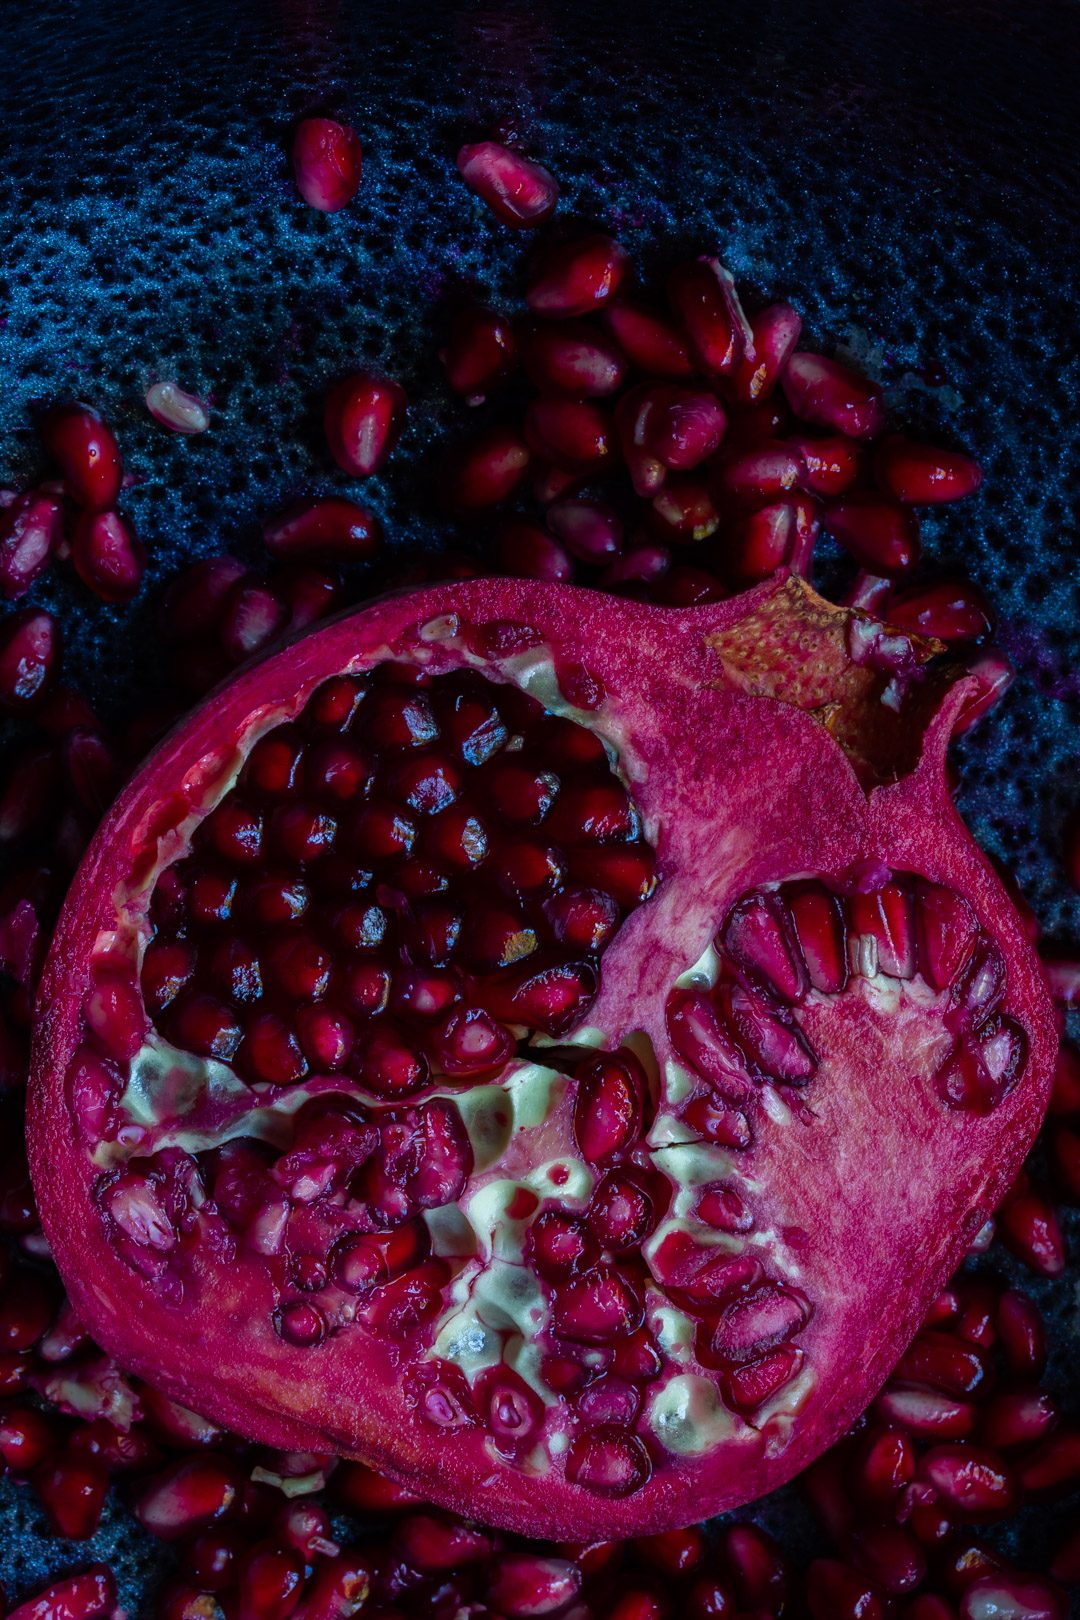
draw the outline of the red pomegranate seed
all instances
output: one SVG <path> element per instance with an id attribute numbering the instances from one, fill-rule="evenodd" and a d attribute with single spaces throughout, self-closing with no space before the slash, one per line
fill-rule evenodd
<path id="1" fill-rule="evenodd" d="M 37 1408 L 21 1405 L 10 1405 L 0 1410 L 0 1460 L 9 1471 L 15 1474 L 26 1474 L 39 1467 L 57 1446 L 59 1436 L 53 1421 Z"/>
<path id="2" fill-rule="evenodd" d="M 800 496 L 766 505 L 747 516 L 724 534 L 722 560 L 725 575 L 735 583 L 749 584 L 768 577 L 779 567 L 787 566 L 795 573 L 808 573 L 818 526 L 817 514 L 814 505 Z"/>
<path id="3" fill-rule="evenodd" d="M 404 425 L 407 395 L 398 383 L 367 372 L 355 372 L 344 377 L 329 390 L 324 407 L 324 428 L 330 452 L 340 468 L 352 477 L 367 477 L 379 471 L 396 445 Z"/>
<path id="4" fill-rule="evenodd" d="M 267 549 L 276 556 L 283 558 L 347 563 L 367 560 L 379 550 L 382 541 L 381 527 L 377 518 L 361 505 L 340 497 L 327 497 L 316 501 L 299 503 L 286 510 L 263 527 L 263 538 Z"/>
<path id="5" fill-rule="evenodd" d="M 600 564 L 619 554 L 622 549 L 622 525 L 614 510 L 598 501 L 575 498 L 556 501 L 548 508 L 547 523 L 552 532 L 573 556 L 587 563 Z"/>
<path id="6" fill-rule="evenodd" d="M 511 1620 L 537 1620 L 562 1613 L 578 1594 L 582 1583 L 582 1574 L 578 1565 L 562 1558 L 547 1557 L 523 1552 L 504 1555 L 496 1559 L 488 1579 L 488 1601 L 493 1610 Z"/>
<path id="7" fill-rule="evenodd" d="M 993 626 L 992 612 L 984 594 L 969 582 L 946 580 L 897 594 L 890 598 L 885 616 L 890 624 L 920 634 L 935 637 L 947 643 L 980 639 L 989 634 Z"/>
<path id="8" fill-rule="evenodd" d="M 457 446 L 446 458 L 443 469 L 442 488 L 444 500 L 452 508 L 467 512 L 498 504 L 507 499 L 520 482 L 529 464 L 529 447 L 516 429 L 496 424 L 464 445 Z"/>
<path id="9" fill-rule="evenodd" d="M 798 478 L 799 486 L 810 493 L 824 497 L 834 497 L 844 492 L 855 481 L 860 469 L 860 454 L 858 446 L 843 435 L 815 438 L 805 434 L 790 441 L 792 451 L 802 460 Z"/>
<path id="10" fill-rule="evenodd" d="M 0 705 L 15 712 L 27 709 L 42 699 L 55 679 L 60 659 L 61 637 L 59 625 L 51 614 L 42 609 L 26 608 L 0 620 Z"/>
<path id="11" fill-rule="evenodd" d="M 305 1578 L 305 1562 L 295 1550 L 264 1542 L 252 1548 L 242 1561 L 239 1573 L 236 1614 L 238 1620 L 288 1620 L 300 1600 Z"/>
<path id="12" fill-rule="evenodd" d="M 362 150 L 359 138 L 351 127 L 323 117 L 302 119 L 297 128 L 292 143 L 292 167 L 297 190 L 308 205 L 322 212 L 334 212 L 349 204 L 359 188 L 362 165 Z"/>
<path id="13" fill-rule="evenodd" d="M 882 490 L 894 500 L 907 504 L 934 504 L 962 498 L 974 492 L 981 485 L 982 475 L 977 463 L 965 455 L 914 441 L 896 433 L 884 438 L 876 450 L 874 464 L 875 475 Z"/>
<path id="14" fill-rule="evenodd" d="M 28 1351 L 38 1343 L 53 1322 L 57 1307 L 55 1284 L 38 1272 L 20 1268 L 14 1270 L 0 1299 L 0 1352 L 5 1354 Z M 25 1224 L 21 1217 L 16 1225 L 20 1227 Z"/>
<path id="15" fill-rule="evenodd" d="M 607 412 L 592 401 L 549 397 L 534 400 L 527 409 L 524 424 L 525 439 L 530 451 L 556 465 L 571 470 L 594 469 L 611 454 L 611 423 Z"/>
<path id="16" fill-rule="evenodd" d="M 921 1332 L 909 1347 L 894 1371 L 894 1377 L 903 1381 L 923 1385 L 955 1397 L 965 1397 L 976 1393 L 986 1383 L 987 1362 L 977 1347 L 969 1345 L 947 1333 L 931 1330 Z"/>
<path id="17" fill-rule="evenodd" d="M 469 187 L 483 199 L 502 222 L 516 228 L 536 228 L 554 212 L 559 194 L 558 183 L 550 173 L 539 164 L 494 141 L 486 141 L 461 147 L 456 158 L 458 171 Z"/>
<path id="18" fill-rule="evenodd" d="M 133 1501 L 134 1514 L 146 1530 L 162 1540 L 180 1540 L 209 1527 L 228 1513 L 237 1499 L 242 1481 L 236 1463 L 223 1455 L 207 1452 L 183 1458 L 141 1483 Z"/>
<path id="19" fill-rule="evenodd" d="M 38 1470 L 34 1477 L 34 1488 L 54 1533 L 70 1540 L 86 1540 L 94 1534 L 99 1525 L 109 1482 L 107 1470 L 98 1463 L 69 1452 Z"/>
<path id="20" fill-rule="evenodd" d="M 158 381 L 146 390 L 145 401 L 148 411 L 160 424 L 181 435 L 195 435 L 206 431 L 211 423 L 208 404 L 197 395 L 183 390 L 175 381 Z"/>
<path id="21" fill-rule="evenodd" d="M 996 1450 L 1010 1450 L 1034 1445 L 1056 1426 L 1058 1419 L 1057 1403 L 1049 1393 L 1036 1389 L 1028 1390 L 1000 1391 L 992 1396 L 981 1417 L 980 1438 L 984 1444 Z"/>
<path id="22" fill-rule="evenodd" d="M 732 276 L 715 258 L 703 257 L 675 269 L 668 281 L 668 299 L 674 314 L 689 340 L 691 350 L 700 368 L 709 375 L 721 375 L 732 371 L 738 362 L 753 354 L 753 334 L 738 298 Z"/>
<path id="23" fill-rule="evenodd" d="M 571 1446 L 567 1458 L 566 1475 L 571 1482 L 602 1496 L 623 1497 L 642 1487 L 651 1475 L 652 1468 L 648 1453 L 639 1438 L 617 1430 L 608 1430 L 601 1427 L 578 1435 Z"/>
<path id="24" fill-rule="evenodd" d="M 919 1471 L 921 1477 L 934 1487 L 947 1511 L 955 1511 L 970 1520 L 994 1519 L 1010 1510 L 1016 1500 L 1016 1483 L 1008 1467 L 996 1453 L 975 1446 L 958 1444 L 934 1447 L 921 1459 Z"/>
<path id="25" fill-rule="evenodd" d="M 440 354 L 449 387 L 471 405 L 481 404 L 490 389 L 505 379 L 515 367 L 517 360 L 517 342 L 511 320 L 494 310 L 475 303 L 459 308 L 453 319 L 447 344 Z"/>
<path id="26" fill-rule="evenodd" d="M 10 1611 L 8 1620 L 102 1620 L 113 1612 L 117 1596 L 116 1583 L 111 1571 L 105 1565 L 97 1564 L 82 1573 L 62 1578 Z"/>
<path id="27" fill-rule="evenodd" d="M 997 1327 L 1000 1343 L 1010 1370 L 1017 1377 L 1034 1380 L 1041 1376 L 1046 1362 L 1046 1336 L 1044 1324 L 1036 1306 L 1028 1297 L 1013 1289 L 1007 1289 L 1000 1295 L 997 1308 Z"/>
<path id="28" fill-rule="evenodd" d="M 570 582 L 574 576 L 574 565 L 566 550 L 540 526 L 525 519 L 507 522 L 500 529 L 496 537 L 494 550 L 497 566 L 507 574 L 553 582 Z"/>
<path id="29" fill-rule="evenodd" d="M 45 567 L 60 542 L 63 519 L 62 505 L 56 497 L 42 492 L 32 491 L 17 497 L 0 512 L 0 594 L 9 599 L 16 599 L 24 595 Z"/>
<path id="30" fill-rule="evenodd" d="M 874 1590 L 873 1585 L 846 1565 L 835 1559 L 816 1559 L 809 1565 L 806 1575 L 806 1599 L 812 1620 L 884 1620 L 887 1611 Z"/>
<path id="31" fill-rule="evenodd" d="M 656 385 L 647 392 L 642 405 L 645 413 L 642 441 L 646 452 L 671 471 L 691 471 L 712 456 L 723 438 L 727 423 L 726 415 L 715 395 L 707 391 L 676 384 Z"/>
<path id="32" fill-rule="evenodd" d="M 531 381 L 543 392 L 563 393 L 579 398 L 602 397 L 616 392 L 625 378 L 626 362 L 620 351 L 609 338 L 584 322 L 568 321 L 555 325 L 538 324 L 527 333 L 523 348 L 524 365 Z"/>
<path id="33" fill-rule="evenodd" d="M 968 663 L 968 674 L 976 684 L 976 690 L 966 698 L 965 703 L 954 723 L 954 735 L 958 736 L 966 733 L 1000 701 L 1015 679 L 1015 671 L 1009 660 L 998 649 L 988 648 Z"/>
<path id="34" fill-rule="evenodd" d="M 628 254 L 615 240 L 599 232 L 581 238 L 550 244 L 539 252 L 531 267 L 526 293 L 526 304 L 531 311 L 550 319 L 565 319 L 585 315 L 608 301 L 620 286 L 628 265 Z"/>
<path id="35" fill-rule="evenodd" d="M 838 362 L 816 354 L 798 352 L 791 356 L 782 376 L 782 385 L 789 407 L 800 419 L 827 427 L 856 439 L 871 438 L 879 432 L 884 420 L 884 409 L 879 389 L 864 377 Z"/>
<path id="36" fill-rule="evenodd" d="M 662 578 L 671 567 L 671 554 L 667 547 L 656 544 L 642 544 L 629 550 L 609 564 L 600 578 L 599 584 L 604 588 L 614 590 L 626 585 L 636 586 L 641 583 L 647 584 Z"/>
<path id="37" fill-rule="evenodd" d="M 363 1610 L 374 1579 L 373 1562 L 370 1554 L 362 1549 L 358 1551 L 346 1551 L 331 1559 L 320 1561 L 305 1592 L 302 1606 L 297 1612 L 297 1620 L 342 1620 Z"/>
<path id="38" fill-rule="evenodd" d="M 669 1612 L 666 1602 L 654 1593 L 642 1591 L 627 1592 L 616 1601 L 613 1607 L 607 1611 L 606 1620 L 666 1620 Z"/>
<path id="39" fill-rule="evenodd" d="M 803 464 L 797 451 L 789 445 L 774 442 L 733 451 L 719 458 L 712 472 L 712 485 L 718 501 L 737 504 L 743 508 L 784 495 L 793 490 L 800 476 Z"/>
<path id="40" fill-rule="evenodd" d="M 998 1233 L 1006 1246 L 1037 1274 L 1050 1277 L 1059 1276 L 1065 1267 L 1066 1257 L 1064 1236 L 1055 1211 L 1047 1199 L 1023 1177 L 997 1212 Z"/>
<path id="41" fill-rule="evenodd" d="M 425 1573 L 436 1573 L 452 1570 L 455 1566 L 470 1563 L 486 1563 L 494 1549 L 491 1534 L 447 1517 L 438 1516 L 433 1512 L 413 1513 L 399 1521 L 394 1534 L 394 1548 L 397 1555 L 413 1568 Z"/>
<path id="42" fill-rule="evenodd" d="M 1044 1440 L 1017 1464 L 1017 1475 L 1021 1489 L 1026 1495 L 1058 1497 L 1075 1490 L 1080 1480 L 1080 1429 L 1070 1425 L 1061 1429 Z"/>
<path id="43" fill-rule="evenodd" d="M 686 342 L 675 326 L 661 314 L 645 304 L 624 295 L 605 305 L 603 313 L 604 324 L 634 368 L 650 377 L 679 378 L 690 375 L 693 367 Z"/>
<path id="44" fill-rule="evenodd" d="M 986 1576 L 967 1587 L 960 1601 L 960 1620 L 1065 1620 L 1066 1608 L 1062 1595 L 1040 1580 L 1003 1572 Z"/>
<path id="45" fill-rule="evenodd" d="M 117 511 L 82 513 L 71 529 L 71 560 L 77 574 L 84 584 L 107 603 L 127 602 L 137 593 L 146 565 L 145 550 L 131 527 Z"/>
<path id="46" fill-rule="evenodd" d="M 340 1549 L 333 1539 L 329 1515 L 321 1503 L 313 1500 L 298 1499 L 284 1504 L 275 1518 L 275 1531 L 286 1544 L 309 1562 L 314 1563 L 318 1557 L 335 1557 Z"/>
<path id="47" fill-rule="evenodd" d="M 675 1530 L 635 1539 L 633 1546 L 646 1562 L 668 1576 L 682 1577 L 698 1569 L 705 1559 L 708 1548 L 700 1527 L 692 1526 L 685 1529 Z"/>
<path id="48" fill-rule="evenodd" d="M 921 552 L 916 521 L 911 513 L 900 507 L 868 495 L 850 495 L 845 499 L 829 503 L 826 508 L 825 522 L 828 529 L 860 566 L 875 573 L 892 576 L 910 571 L 919 560 Z"/>
<path id="49" fill-rule="evenodd" d="M 652 498 L 649 524 L 662 540 L 677 544 L 696 543 L 711 536 L 719 526 L 720 517 L 707 483 L 701 476 L 684 476 L 667 480 L 664 487 Z"/>
<path id="50" fill-rule="evenodd" d="M 893 1525 L 870 1525 L 857 1529 L 847 1541 L 846 1552 L 858 1569 L 868 1577 L 878 1589 L 892 1596 L 903 1594 L 918 1586 L 924 1578 L 927 1566 L 924 1552 L 917 1540 L 903 1528 Z"/>
<path id="51" fill-rule="evenodd" d="M 976 1421 L 976 1408 L 969 1402 L 957 1399 L 933 1390 L 900 1385 L 888 1387 L 877 1399 L 874 1410 L 884 1420 L 908 1430 L 911 1434 L 931 1440 L 965 1439 L 973 1432 Z"/>
<path id="52" fill-rule="evenodd" d="M 712 1576 L 706 1576 L 695 1582 L 685 1595 L 685 1612 L 690 1620 L 734 1620 L 736 1607 L 729 1588 Z M 758 1620 L 764 1620 L 764 1616 L 773 1611 L 758 1611 Z"/>
<path id="53" fill-rule="evenodd" d="M 745 403 L 752 404 L 766 399 L 772 394 L 797 343 L 802 327 L 801 317 L 790 305 L 781 302 L 769 306 L 749 319 L 750 341 L 745 352 L 733 367 L 730 379 L 736 398 Z"/>
<path id="54" fill-rule="evenodd" d="M 57 465 L 63 478 L 66 491 L 75 504 L 92 513 L 102 513 L 113 507 L 120 492 L 123 472 L 119 449 L 113 433 L 100 415 L 90 407 L 79 403 L 55 407 L 42 421 L 41 434 L 47 454 Z"/>

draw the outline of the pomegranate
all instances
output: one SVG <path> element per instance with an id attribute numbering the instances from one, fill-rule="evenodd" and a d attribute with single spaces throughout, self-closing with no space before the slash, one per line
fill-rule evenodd
<path id="1" fill-rule="evenodd" d="M 1015 1177 L 1047 1100 L 1058 1043 L 1040 969 L 1019 915 L 956 817 L 943 780 L 944 747 L 970 689 L 917 638 L 867 639 L 865 615 L 825 604 L 800 579 L 777 579 L 731 602 L 674 610 L 541 583 L 475 580 L 400 595 L 322 626 L 241 673 L 166 741 L 120 794 L 77 873 L 44 969 L 28 1108 L 30 1154 L 41 1218 L 79 1319 L 109 1353 L 173 1399 L 270 1446 L 357 1456 L 432 1501 L 517 1530 L 566 1538 L 661 1531 L 758 1496 L 805 1466 L 863 1410 L 906 1347 L 938 1290 Z"/>

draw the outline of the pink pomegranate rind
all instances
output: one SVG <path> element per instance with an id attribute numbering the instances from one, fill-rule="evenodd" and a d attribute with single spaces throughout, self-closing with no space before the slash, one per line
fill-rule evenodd
<path id="1" fill-rule="evenodd" d="M 79 1318 L 120 1362 L 189 1407 L 270 1446 L 353 1454 L 442 1506 L 532 1535 L 579 1539 L 655 1532 L 751 1501 L 801 1470 L 862 1412 L 906 1347 L 935 1295 L 1016 1175 L 1044 1111 L 1058 1043 L 1038 961 L 1001 883 L 960 822 L 944 784 L 945 747 L 970 685 L 929 659 L 933 648 L 824 603 L 798 580 L 774 582 L 723 604 L 668 610 L 557 585 L 476 580 L 395 596 L 315 630 L 236 677 L 167 739 L 115 802 L 75 878 L 43 974 L 29 1103 L 29 1154 L 44 1227 Z M 259 862 L 264 821 L 275 858 L 316 859 L 320 817 L 251 804 L 251 747 L 336 710 L 343 673 L 379 702 L 318 779 L 347 798 L 358 749 L 375 747 L 366 793 L 410 795 L 424 849 L 472 849 L 438 820 L 475 802 L 504 869 L 508 818 L 519 817 L 514 861 L 557 845 L 546 900 L 504 927 L 481 875 L 447 879 L 444 891 L 488 896 L 464 922 L 465 955 L 417 976 L 413 905 L 384 875 L 375 890 L 397 956 L 374 1022 L 335 1011 L 342 963 L 256 939 L 258 980 L 228 934 L 232 999 L 204 994 L 217 896 Z M 477 681 L 523 730 L 490 755 L 450 759 L 445 703 Z M 543 711 L 561 714 L 567 769 L 520 772 L 553 731 Z M 361 994 L 383 947 L 359 940 Z M 320 1153 L 294 1152 L 300 1106 Z M 407 693 L 423 721 L 397 736 Z M 344 926 L 323 895 L 311 915 Z M 371 797 L 359 822 L 371 850 Z"/>

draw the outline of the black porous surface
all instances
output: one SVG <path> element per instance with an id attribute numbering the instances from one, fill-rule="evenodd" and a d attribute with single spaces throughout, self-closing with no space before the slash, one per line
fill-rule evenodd
<path id="1" fill-rule="evenodd" d="M 407 434 L 386 475 L 364 489 L 403 557 L 429 550 L 447 537 L 420 493 L 433 447 L 463 412 L 446 399 L 434 359 L 441 303 L 462 282 L 505 302 L 520 288 L 521 238 L 498 226 L 457 180 L 452 157 L 462 138 L 511 128 L 563 181 L 563 207 L 613 226 L 644 266 L 661 266 L 681 248 L 718 250 L 752 298 L 787 297 L 805 313 L 808 341 L 854 355 L 887 384 L 895 419 L 975 451 L 987 472 L 983 494 L 924 523 L 931 568 L 961 567 L 988 590 L 1020 678 L 996 715 L 963 746 L 963 809 L 985 847 L 1009 861 L 1052 935 L 1080 936 L 1080 903 L 1063 888 L 1056 861 L 1065 809 L 1080 797 L 1080 571 L 1075 503 L 1080 432 L 1075 103 L 1078 9 L 1067 0 L 1020 6 L 997 0 L 759 0 L 752 6 L 685 1 L 677 7 L 589 0 L 427 6 L 416 0 L 161 0 L 143 5 L 41 0 L 4 9 L 0 71 L 0 483 L 19 485 L 41 469 L 31 422 L 36 405 L 69 393 L 94 401 L 115 425 L 137 482 L 123 502 L 151 552 L 149 579 L 133 609 L 102 607 L 56 570 L 32 595 L 61 614 L 69 635 L 67 666 L 110 713 L 159 666 L 153 611 L 158 586 L 188 558 L 225 548 L 257 561 L 259 521 L 296 493 L 348 488 L 321 448 L 317 409 L 327 378 L 362 362 L 404 381 L 412 403 Z M 153 1581 L 165 1558 L 117 1507 L 87 1548 L 50 1541 L 26 1492 L 0 1486 L 0 1578 L 18 1595 L 53 1572 L 104 1555 L 116 1565 L 130 1616 L 153 1615 Z M 346 118 L 362 137 L 366 169 L 357 202 L 335 217 L 313 213 L 294 194 L 285 154 L 291 122 L 315 110 Z M 176 438 L 147 418 L 141 395 L 157 375 L 212 397 L 213 429 L 199 440 Z M 1031 1289 L 1059 1324 L 1055 1383 L 1066 1390 L 1078 1311 L 1075 1278 Z M 1016 1556 L 1043 1562 L 1057 1515 L 1038 1512 L 1022 1521 Z M 788 1494 L 759 1513 L 810 1544 Z"/>

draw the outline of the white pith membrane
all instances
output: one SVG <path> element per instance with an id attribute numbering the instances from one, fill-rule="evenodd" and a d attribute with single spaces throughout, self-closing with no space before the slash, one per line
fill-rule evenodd
<path id="1" fill-rule="evenodd" d="M 855 1021 L 866 1040 L 906 1053 L 911 1082 L 949 1110 L 994 1108 L 1023 1067 L 1023 1035 L 999 1010 L 1005 988 L 999 960 L 962 901 L 913 877 L 880 871 L 859 892 L 800 873 L 739 898 L 716 921 L 716 943 L 671 986 L 668 1048 L 658 1055 L 647 1036 L 628 1034 L 620 1051 L 604 1054 L 605 1034 L 587 1026 L 587 1004 L 564 1031 L 512 1026 L 522 1044 L 510 1059 L 462 1079 L 437 1072 L 395 1096 L 366 1087 L 364 1066 L 267 1085 L 238 1072 L 232 1063 L 181 1049 L 153 1026 L 122 1073 L 122 1094 L 106 1107 L 80 1076 L 102 1057 L 91 1034 L 68 1074 L 73 1096 L 92 1097 L 82 1116 L 104 1219 L 118 1253 L 181 1305 L 190 1247 L 267 1268 L 278 1304 L 266 1328 L 309 1356 L 341 1334 L 370 1332 L 399 1343 L 403 1383 L 420 1422 L 449 1431 L 475 1427 L 493 1456 L 537 1476 L 553 1470 L 599 1495 L 627 1495 L 659 1468 L 741 1440 L 779 1451 L 816 1378 L 802 1335 L 826 1302 L 812 1297 L 799 1251 L 755 1166 L 759 1139 L 812 1127 L 822 1089 L 843 1081 L 844 1045 Z M 97 939 L 98 983 L 86 999 L 89 1025 L 116 1010 L 100 986 L 140 973 L 152 931 L 149 900 L 163 872 L 186 859 L 199 826 L 237 787 L 254 744 L 298 716 L 312 693 L 300 692 L 287 706 L 258 714 L 229 757 L 215 759 L 186 816 L 155 843 L 135 884 L 116 896 L 117 926 Z M 466 666 L 534 695 L 547 712 L 572 719 L 604 739 L 607 776 L 633 790 L 636 763 L 605 703 L 588 712 L 569 705 L 541 648 L 497 659 L 475 656 L 441 620 L 407 657 L 439 679 Z M 361 1180 L 396 1127 L 429 1143 L 452 1195 L 441 1200 L 405 1199 L 398 1218 L 375 1223 Z M 584 1155 L 592 1099 L 621 1071 L 639 1110 L 633 1130 L 593 1163 Z M 331 1151 L 287 1163 L 300 1111 L 337 1098 L 351 1148 L 335 1167 Z M 225 1216 L 213 1196 L 227 1143 L 250 1155 L 245 1173 L 262 1178 L 254 1218 Z M 332 1256 L 371 1233 L 384 1233 L 385 1274 L 361 1288 L 344 1286 Z M 581 1246 L 579 1261 L 538 1273 L 537 1246 L 549 1222 Z M 463 1179 L 446 1167 L 466 1139 L 469 1166 Z M 890 896 L 884 922 L 865 924 L 876 895 Z M 634 828 L 629 845 L 655 844 L 659 828 Z M 629 1222 L 630 1242 L 605 1245 L 618 1219 Z M 386 649 L 363 666 L 407 661 Z M 835 962 L 821 943 L 834 927 Z M 511 735 L 499 756 L 521 752 Z"/>

